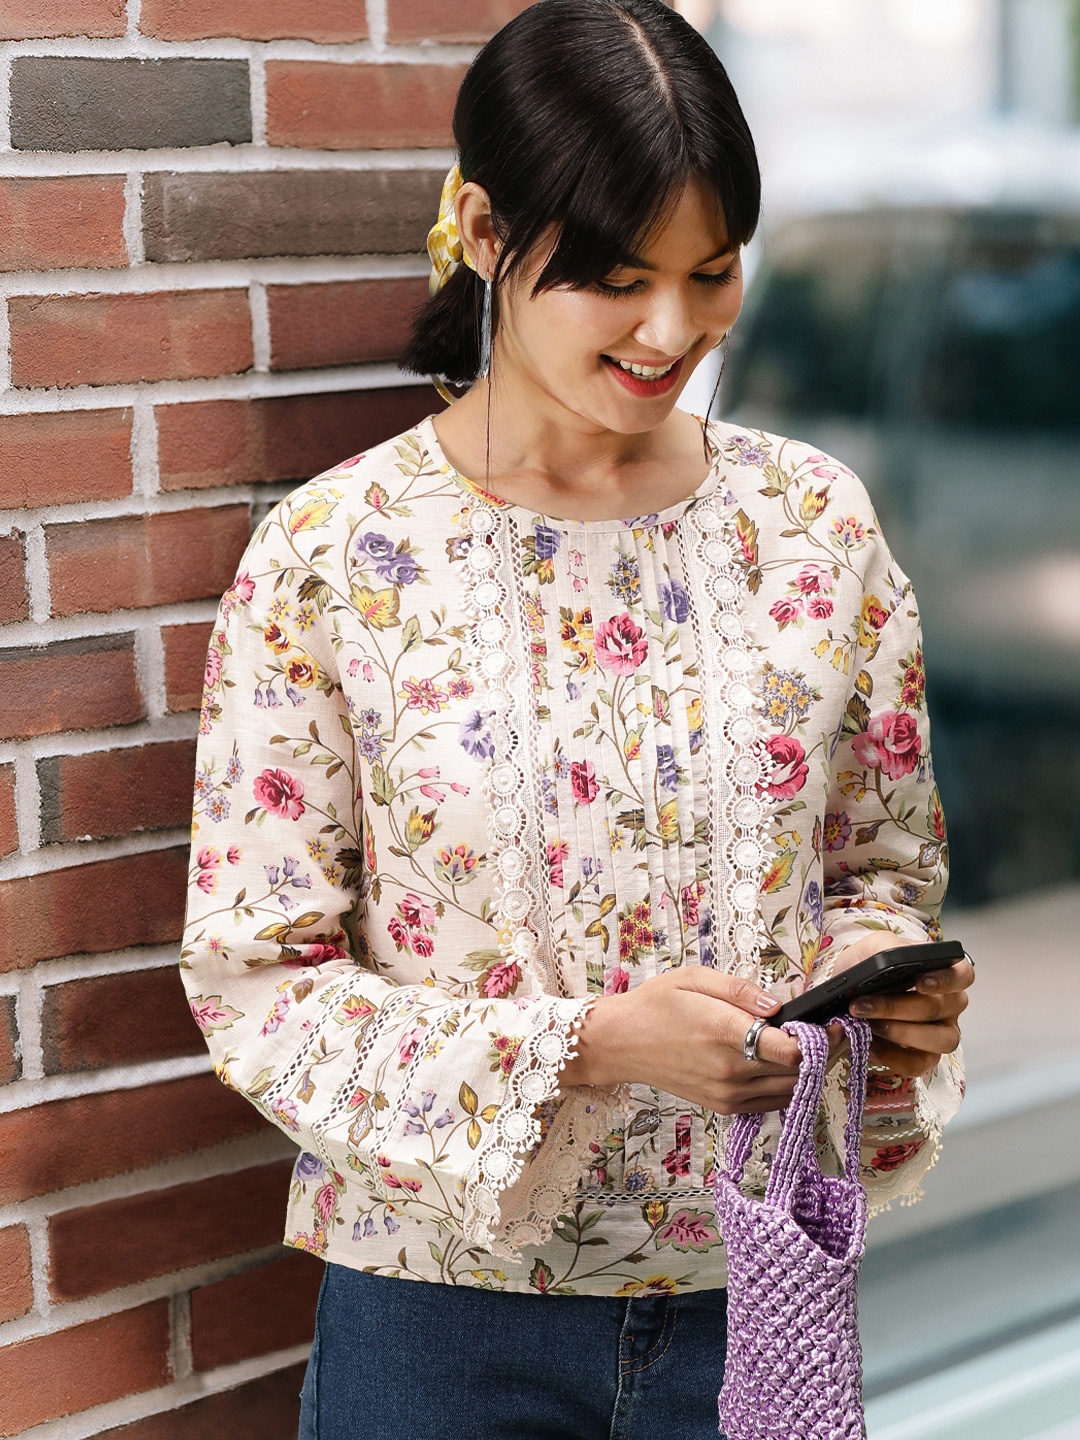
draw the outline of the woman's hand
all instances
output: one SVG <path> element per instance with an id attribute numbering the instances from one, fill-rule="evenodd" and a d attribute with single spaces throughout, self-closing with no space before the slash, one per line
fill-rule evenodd
<path id="1" fill-rule="evenodd" d="M 791 1102 L 801 1054 L 796 1040 L 776 1027 L 765 1026 L 758 1037 L 757 1060 L 746 1061 L 741 1050 L 752 1020 L 770 1016 L 781 1002 L 749 981 L 717 973 L 707 967 L 689 966 L 654 976 L 627 992 L 598 999 L 580 1028 L 578 1054 L 562 1071 L 563 1083 L 609 1085 L 624 1082 L 643 1083 L 722 1114 L 780 1110 Z M 837 1051 L 844 1036 L 830 1036 Z"/>
<path id="2" fill-rule="evenodd" d="M 974 968 L 966 958 L 947 968 L 920 976 L 914 990 L 897 995 L 884 994 L 862 997 L 849 1005 L 850 1014 L 869 1019 L 874 1037 L 871 1048 L 871 1056 L 895 1074 L 906 1077 L 925 1076 L 937 1066 L 943 1054 L 952 1053 L 960 1043 L 959 1017 L 968 1006 L 967 990 L 974 981 Z M 878 952 L 916 941 L 877 931 L 842 949 L 832 970 L 835 974 Z"/>

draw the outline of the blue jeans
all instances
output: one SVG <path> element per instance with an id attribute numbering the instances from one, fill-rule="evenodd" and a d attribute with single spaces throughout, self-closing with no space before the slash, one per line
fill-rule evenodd
<path id="1" fill-rule="evenodd" d="M 719 1289 L 662 1296 L 624 1298 L 529 1295 L 378 1276 L 328 1262 L 319 1295 L 316 1330 L 302 1390 L 299 1440 L 441 1440 L 454 1435 L 496 1440 L 718 1440 L 717 1398 L 723 1377 L 726 1337 L 726 1291 Z"/>

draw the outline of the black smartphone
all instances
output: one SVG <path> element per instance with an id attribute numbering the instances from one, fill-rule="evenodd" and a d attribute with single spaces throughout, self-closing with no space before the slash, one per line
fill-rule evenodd
<path id="1" fill-rule="evenodd" d="M 900 993 L 910 988 L 918 976 L 933 970 L 949 967 L 965 956 L 963 945 L 956 940 L 899 946 L 881 951 L 786 1002 L 769 1020 L 770 1024 L 779 1026 L 793 1019 L 821 1025 L 845 1012 L 851 1001 L 858 996 L 885 992 Z"/>

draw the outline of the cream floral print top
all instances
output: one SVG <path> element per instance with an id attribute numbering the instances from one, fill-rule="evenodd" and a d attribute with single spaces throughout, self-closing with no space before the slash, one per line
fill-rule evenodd
<path id="1" fill-rule="evenodd" d="M 646 1085 L 559 1087 L 588 1006 L 674 966 L 703 965 L 759 979 L 785 999 L 822 974 L 839 949 L 871 928 L 934 939 L 946 875 L 945 829 L 930 759 L 918 617 L 910 584 L 886 548 L 864 487 L 844 465 L 800 442 L 701 418 L 711 466 L 696 493 L 658 513 L 617 520 L 564 521 L 488 495 L 447 463 L 430 418 L 298 488 L 261 523 L 221 607 L 208 658 L 198 758 L 189 912 L 180 966 L 219 1078 L 243 1094 L 298 1144 L 285 1241 L 338 1263 L 410 1279 L 554 1294 L 628 1295 L 723 1286 L 726 1275 L 710 1187 L 727 1120 Z M 923 1084 L 879 1072 L 872 1078 L 861 1165 L 873 1205 L 915 1195 L 964 1090 L 956 1055 Z M 845 1065 L 837 1065 L 817 1138 L 824 1163 L 834 1169 Z"/>

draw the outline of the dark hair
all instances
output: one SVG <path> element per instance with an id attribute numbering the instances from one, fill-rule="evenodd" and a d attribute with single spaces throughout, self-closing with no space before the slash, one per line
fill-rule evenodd
<path id="1" fill-rule="evenodd" d="M 492 279 L 492 334 L 497 330 L 499 285 L 518 271 L 549 225 L 559 226 L 558 242 L 532 289 L 532 296 L 561 284 L 580 290 L 602 280 L 666 221 L 690 178 L 698 178 L 714 189 L 732 247 L 750 240 L 760 215 L 760 175 L 753 140 L 726 71 L 713 50 L 683 17 L 659 0 L 538 0 L 495 34 L 475 56 L 459 88 L 452 125 L 462 176 L 487 190 L 501 247 Z M 399 364 L 407 373 L 443 375 L 454 384 L 471 384 L 480 369 L 480 329 L 484 282 L 462 263 L 418 312 Z"/>

